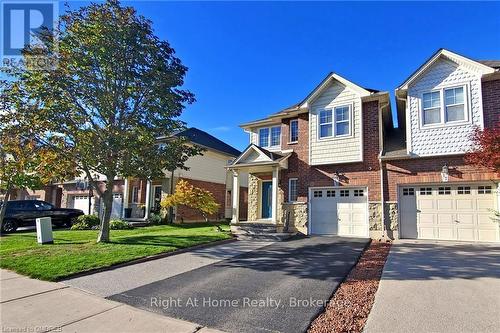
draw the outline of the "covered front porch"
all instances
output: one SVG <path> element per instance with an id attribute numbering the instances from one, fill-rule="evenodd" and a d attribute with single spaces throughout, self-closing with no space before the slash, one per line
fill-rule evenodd
<path id="1" fill-rule="evenodd" d="M 227 168 L 232 171 L 233 180 L 232 199 L 232 210 L 231 229 L 236 235 L 240 235 L 282 233 L 287 231 L 282 218 L 282 205 L 284 200 L 283 192 L 279 186 L 280 172 L 288 168 L 288 158 L 291 154 L 285 154 L 270 152 L 254 145 L 251 145 Z M 248 217 L 246 221 L 240 221 L 240 209 L 239 205 L 240 199 L 240 179 L 242 174 L 248 174 Z"/>
<path id="2" fill-rule="evenodd" d="M 122 218 L 127 221 L 134 222 L 146 222 L 152 214 L 160 214 L 161 210 L 160 203 L 163 197 L 171 192 L 170 178 L 157 179 L 151 180 L 127 178 L 124 181 L 123 198 Z"/>

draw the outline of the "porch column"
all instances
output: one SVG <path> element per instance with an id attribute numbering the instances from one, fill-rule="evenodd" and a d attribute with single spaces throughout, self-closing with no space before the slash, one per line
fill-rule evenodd
<path id="1" fill-rule="evenodd" d="M 232 171 L 233 175 L 232 206 L 232 219 L 231 223 L 238 223 L 239 221 L 239 204 L 240 190 L 239 179 L 239 175 L 238 171 L 234 170 Z"/>
<path id="2" fill-rule="evenodd" d="M 273 169 L 272 176 L 272 221 L 273 223 L 277 223 L 278 193 L 278 187 L 279 171 L 278 167 L 274 167 Z"/>
<path id="3" fill-rule="evenodd" d="M 126 210 L 129 206 L 129 180 L 127 176 L 124 180 L 123 196 L 122 197 L 123 200 L 121 216 L 123 218 L 125 218 L 125 208 Z"/>
<path id="4" fill-rule="evenodd" d="M 152 182 L 151 180 L 147 180 L 146 187 L 145 209 L 145 213 L 144 220 L 146 220 L 149 218 L 151 206 L 151 198 Z"/>

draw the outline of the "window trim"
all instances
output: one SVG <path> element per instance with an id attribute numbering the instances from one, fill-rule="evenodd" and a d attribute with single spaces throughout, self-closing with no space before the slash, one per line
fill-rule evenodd
<path id="1" fill-rule="evenodd" d="M 293 143 L 297 143 L 298 142 L 299 134 L 299 130 L 298 126 L 299 124 L 298 119 L 291 119 L 289 123 L 289 144 Z M 297 125 L 297 140 L 292 140 L 293 135 L 292 134 L 292 123 L 296 123 Z"/>
<path id="2" fill-rule="evenodd" d="M 353 102 L 348 104 L 340 104 L 323 108 L 319 108 L 317 114 L 317 139 L 321 141 L 322 140 L 327 140 L 348 138 L 353 137 L 353 112 L 354 106 Z M 336 110 L 342 108 L 346 107 L 348 108 L 348 113 L 349 119 L 346 121 L 338 121 L 341 122 L 348 122 L 349 126 L 348 125 L 349 132 L 346 134 L 338 135 L 336 127 L 337 123 L 336 118 Z M 321 136 L 321 125 L 332 125 L 332 136 Z M 326 111 L 331 112 L 331 122 L 321 123 L 321 112 Z"/>
<path id="3" fill-rule="evenodd" d="M 419 110 L 419 119 L 420 129 L 424 129 L 444 127 L 467 124 L 471 122 L 470 111 L 469 90 L 469 84 L 463 83 L 465 84 L 456 84 L 444 86 L 435 89 L 424 91 L 420 93 Z M 464 120 L 447 121 L 446 105 L 445 98 L 445 90 L 455 89 L 456 88 L 463 88 L 464 92 Z M 423 104 L 424 94 L 432 93 L 435 92 L 439 92 L 440 100 L 440 122 L 431 124 L 424 124 L 424 108 Z"/>
<path id="4" fill-rule="evenodd" d="M 296 177 L 292 177 L 294 178 L 289 178 L 288 183 L 288 202 L 298 202 L 298 178 Z M 292 200 L 291 193 L 292 195 L 291 189 L 291 185 L 292 181 L 296 181 L 296 196 L 297 196 L 295 200 Z"/>
<path id="5" fill-rule="evenodd" d="M 257 133 L 257 144 L 259 147 L 266 148 L 279 148 L 281 147 L 282 137 L 281 125 L 276 125 L 278 126 L 274 126 L 262 127 L 258 128 Z M 275 128 L 280 128 L 279 143 L 278 145 L 271 145 L 272 135 L 272 129 Z M 266 129 L 268 129 L 268 145 L 266 146 L 261 146 L 260 144 L 260 140 L 261 136 L 260 131 Z"/>

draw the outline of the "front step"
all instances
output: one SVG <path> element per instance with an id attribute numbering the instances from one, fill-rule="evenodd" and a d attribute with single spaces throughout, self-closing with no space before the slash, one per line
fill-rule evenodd
<path id="1" fill-rule="evenodd" d="M 242 223 L 238 224 L 231 224 L 231 232 L 240 240 L 248 240 L 271 241 L 281 241 L 289 238 L 294 235 L 291 233 L 281 233 L 277 232 L 277 227 L 273 224 L 257 223 Z"/>

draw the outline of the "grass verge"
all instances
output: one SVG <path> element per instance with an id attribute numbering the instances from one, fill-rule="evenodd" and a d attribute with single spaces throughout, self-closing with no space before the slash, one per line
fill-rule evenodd
<path id="1" fill-rule="evenodd" d="M 100 244 L 96 242 L 98 231 L 92 230 L 64 230 L 54 231 L 54 244 L 38 245 L 35 232 L 17 233 L 0 237 L 0 267 L 34 278 L 51 281 L 58 280 L 67 276 L 93 269 L 105 267 L 144 257 L 202 244 L 231 238 L 228 225 L 221 225 L 225 232 L 219 232 L 213 224 L 199 224 L 169 225 L 163 225 L 146 227 L 129 230 L 111 230 L 111 243 Z"/>

